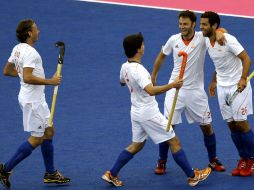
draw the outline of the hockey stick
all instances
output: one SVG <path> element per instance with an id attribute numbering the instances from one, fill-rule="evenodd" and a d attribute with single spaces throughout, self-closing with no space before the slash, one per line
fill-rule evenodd
<path id="1" fill-rule="evenodd" d="M 173 102 L 169 116 L 169 118 L 166 130 L 168 132 L 170 129 L 171 124 L 175 108 L 178 96 L 179 90 L 180 89 L 176 89 L 176 90 Z M 180 71 L 179 78 L 180 79 L 182 79 L 184 74 L 185 69 L 188 56 L 186 52 L 182 51 L 181 50 L 178 54 L 179 58 L 181 56 L 183 56 L 183 58 Z"/>
<path id="2" fill-rule="evenodd" d="M 61 73 L 63 62 L 65 50 L 65 46 L 64 42 L 59 41 L 54 44 L 56 45 L 54 46 L 59 47 L 59 51 L 58 62 L 56 74 L 58 76 L 62 75 L 61 74 Z M 49 122 L 49 126 L 52 127 L 53 125 L 53 118 L 55 110 L 56 100 L 57 95 L 58 91 L 58 86 L 56 86 L 55 85 L 54 90 L 52 101 L 50 117 Z"/>
<path id="3" fill-rule="evenodd" d="M 234 100 L 240 92 L 238 88 L 233 94 L 232 96 L 227 99 L 229 100 L 226 100 L 226 103 L 229 107 L 231 105 Z M 248 82 L 252 77 L 253 79 L 254 74 L 254 70 L 247 78 L 246 82 Z"/>

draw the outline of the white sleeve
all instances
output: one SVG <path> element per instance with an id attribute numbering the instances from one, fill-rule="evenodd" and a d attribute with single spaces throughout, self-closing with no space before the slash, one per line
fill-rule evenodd
<path id="1" fill-rule="evenodd" d="M 120 71 L 120 83 L 125 83 L 123 71 L 123 64 Z"/>
<path id="2" fill-rule="evenodd" d="M 168 55 L 172 52 L 173 48 L 173 37 L 171 36 L 166 43 L 162 48 L 162 53 L 166 55 Z"/>
<path id="3" fill-rule="evenodd" d="M 139 66 L 137 71 L 139 71 L 135 74 L 137 74 L 136 76 L 136 80 L 139 86 L 143 89 L 147 86 L 147 85 L 152 83 L 151 80 L 151 78 L 149 73 L 143 66 Z"/>
<path id="4" fill-rule="evenodd" d="M 8 62 L 12 63 L 16 63 L 14 62 L 15 58 L 15 49 L 13 48 L 12 52 L 8 60 Z"/>
<path id="5" fill-rule="evenodd" d="M 227 42 L 226 44 L 229 48 L 229 50 L 235 54 L 237 57 L 243 50 L 244 52 L 244 48 L 242 46 L 235 37 L 231 35 L 225 34 Z"/>
<path id="6" fill-rule="evenodd" d="M 36 63 L 36 59 L 37 57 L 34 51 L 30 51 L 25 54 L 27 55 L 24 55 L 23 60 L 23 65 L 24 69 L 26 67 L 35 68 Z"/>

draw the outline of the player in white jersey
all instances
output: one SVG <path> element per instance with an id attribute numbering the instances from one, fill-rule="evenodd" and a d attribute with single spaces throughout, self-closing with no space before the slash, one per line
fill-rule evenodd
<path id="1" fill-rule="evenodd" d="M 155 144 L 164 142 L 169 144 L 172 155 L 177 164 L 182 168 L 188 178 L 188 183 L 191 187 L 197 185 L 199 181 L 201 181 L 207 178 L 211 171 L 209 167 L 203 170 L 193 170 L 190 165 L 180 144 L 178 137 L 176 137 L 172 127 L 168 133 L 165 130 L 167 126 L 167 120 L 160 112 L 154 96 L 165 92 L 173 88 L 180 88 L 184 82 L 177 79 L 166 85 L 160 86 L 153 86 L 149 72 L 142 66 L 141 62 L 144 52 L 144 40 L 142 34 L 138 33 L 125 37 L 123 43 L 124 48 L 128 61 L 122 65 L 120 73 L 120 82 L 123 86 L 127 84 L 131 95 L 131 111 L 132 133 L 132 143 L 122 151 L 110 171 L 106 171 L 102 178 L 104 180 L 116 186 L 123 186 L 123 182 L 118 179 L 117 175 L 121 168 L 131 160 L 135 154 L 139 152 L 144 146 L 148 136 L 152 139 Z"/>
<path id="2" fill-rule="evenodd" d="M 210 124 L 212 120 L 207 95 L 204 89 L 204 64 L 206 51 L 205 46 L 205 39 L 202 34 L 202 32 L 195 32 L 196 20 L 196 16 L 194 12 L 186 10 L 187 11 L 181 11 L 178 16 L 180 33 L 171 36 L 162 48 L 155 61 L 152 74 L 152 80 L 154 85 L 156 85 L 157 74 L 167 55 L 173 54 L 174 65 L 169 82 L 171 82 L 179 75 L 181 66 L 182 58 L 178 56 L 179 51 L 185 51 L 188 55 L 187 62 L 183 79 L 184 83 L 179 92 L 177 101 L 172 121 L 173 128 L 174 126 L 182 122 L 181 114 L 185 111 L 185 115 L 189 123 L 198 122 L 203 133 L 205 145 L 208 153 L 209 165 L 214 171 L 225 171 L 224 167 L 218 159 L 216 152 L 216 140 L 214 132 Z M 164 143 L 159 143 L 159 157 L 156 169 L 154 170 L 155 174 L 162 175 L 166 173 L 166 165 L 168 154 L 168 145 Z M 171 90 L 166 93 L 164 104 L 164 116 L 168 117 L 174 100 L 175 90 Z"/>
<path id="3" fill-rule="evenodd" d="M 44 91 L 45 85 L 59 85 L 61 81 L 62 76 L 54 76 L 50 79 L 46 79 L 45 76 L 41 57 L 34 47 L 34 45 L 38 38 L 39 31 L 35 22 L 31 19 L 22 20 L 22 21 L 17 25 L 16 34 L 17 39 L 20 43 L 13 48 L 11 55 L 6 64 L 4 69 L 4 73 L 6 76 L 19 77 L 21 86 L 18 98 L 21 109 L 23 113 L 23 121 L 24 131 L 30 132 L 30 136 L 26 142 L 22 143 L 13 156 L 5 163 L 0 165 L 0 179 L 3 185 L 8 188 L 10 187 L 9 177 L 13 168 L 23 160 L 29 156 L 36 147 L 41 146 L 41 151 L 43 156 L 46 172 L 44 176 L 44 183 L 67 183 L 71 180 L 64 176 L 54 168 L 54 148 L 52 140 L 54 133 L 54 127 L 49 127 L 48 125 L 50 113 L 47 103 L 46 103 Z"/>
<path id="4" fill-rule="evenodd" d="M 254 134 L 247 120 L 247 116 L 253 113 L 252 100 L 252 89 L 250 83 L 246 81 L 249 72 L 251 61 L 247 53 L 234 36 L 225 33 L 226 42 L 224 46 L 219 45 L 215 40 L 215 32 L 220 24 L 220 18 L 218 14 L 213 12 L 206 12 L 201 15 L 200 28 L 206 37 L 206 45 L 208 49 L 208 52 L 215 65 L 215 71 L 213 79 L 209 87 L 209 92 L 211 96 L 215 96 L 215 89 L 217 85 L 217 90 L 220 109 L 224 120 L 226 120 L 231 133 L 231 137 L 236 147 L 240 157 L 237 167 L 232 172 L 232 176 L 249 176 L 254 174 Z M 240 92 L 230 106 L 227 102 L 228 98 L 238 89 Z"/>

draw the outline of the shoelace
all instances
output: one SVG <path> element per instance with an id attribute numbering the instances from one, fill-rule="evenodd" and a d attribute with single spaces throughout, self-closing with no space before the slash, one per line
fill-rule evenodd
<path id="1" fill-rule="evenodd" d="M 247 162 L 247 168 L 251 169 L 252 171 L 254 168 L 254 161 L 250 160 Z"/>
<path id="2" fill-rule="evenodd" d="M 118 176 L 114 177 L 111 175 L 111 180 L 118 184 L 122 182 L 120 181 Z"/>
<path id="3" fill-rule="evenodd" d="M 165 164 L 163 163 L 158 163 L 158 168 L 165 168 Z"/>
<path id="4" fill-rule="evenodd" d="M 64 179 L 64 177 L 61 173 L 57 171 L 56 176 L 58 179 Z"/>
<path id="5" fill-rule="evenodd" d="M 237 168 L 241 169 L 246 167 L 246 161 L 244 160 L 240 160 L 238 164 Z"/>

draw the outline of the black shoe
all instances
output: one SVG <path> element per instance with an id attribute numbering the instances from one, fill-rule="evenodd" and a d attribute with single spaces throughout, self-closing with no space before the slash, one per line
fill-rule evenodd
<path id="1" fill-rule="evenodd" d="M 0 180 L 4 187 L 6 188 L 10 188 L 11 184 L 9 180 L 9 178 L 11 174 L 11 172 L 4 172 L 4 164 L 0 163 Z"/>
<path id="2" fill-rule="evenodd" d="M 217 159 L 219 158 L 213 158 L 215 159 L 211 159 L 209 165 L 208 163 L 208 167 L 209 167 L 214 171 L 220 172 L 224 172 L 226 170 L 222 163 Z"/>
<path id="3" fill-rule="evenodd" d="M 44 176 L 44 183 L 51 183 L 62 184 L 70 182 L 70 178 L 64 177 L 60 172 L 56 170 L 53 174 L 48 173 L 46 172 Z"/>

